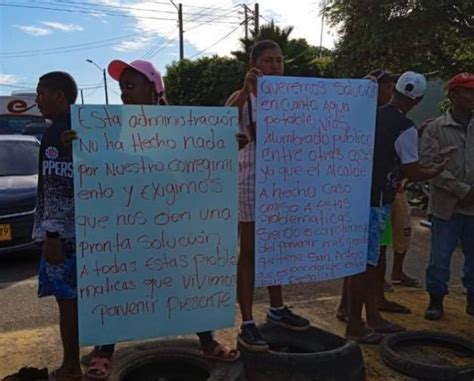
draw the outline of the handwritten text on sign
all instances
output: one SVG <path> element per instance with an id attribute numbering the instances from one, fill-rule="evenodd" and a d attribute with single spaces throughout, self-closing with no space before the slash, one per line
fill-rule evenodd
<path id="1" fill-rule="evenodd" d="M 258 83 L 257 113 L 256 238 L 257 261 L 256 266 L 257 284 L 262 286 L 325 280 L 341 277 L 363 271 L 366 265 L 368 224 L 377 88 L 375 84 L 367 80 L 354 80 L 281 77 L 262 77 Z"/>
<path id="2" fill-rule="evenodd" d="M 237 111 L 232 108 L 141 106 L 73 106 L 72 111 L 72 128 L 77 131 L 79 138 L 74 144 L 74 173 L 78 275 L 78 292 L 80 315 L 80 339 L 82 345 L 114 343 L 120 341 L 196 332 L 233 326 L 236 282 L 237 200 L 237 149 L 235 138 L 238 122 Z"/>

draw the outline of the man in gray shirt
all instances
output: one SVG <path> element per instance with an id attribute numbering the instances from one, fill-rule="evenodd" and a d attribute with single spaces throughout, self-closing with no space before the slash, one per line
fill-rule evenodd
<path id="1" fill-rule="evenodd" d="M 453 77 L 448 83 L 448 94 L 451 104 L 450 109 L 442 116 L 431 122 L 424 131 L 421 142 L 421 159 L 425 161 L 440 160 L 447 156 L 450 160 L 444 171 L 430 182 L 430 198 L 429 211 L 432 215 L 432 230 L 430 262 L 426 274 L 426 284 L 430 297 L 430 303 L 426 311 L 425 318 L 431 320 L 439 320 L 443 314 L 443 300 L 448 291 L 448 283 L 450 275 L 450 264 L 452 254 L 460 241 L 465 258 L 463 283 L 467 291 L 467 303 L 466 312 L 474 317 L 474 120 L 473 116 L 474 108 L 474 75 L 469 73 L 462 73 Z"/>

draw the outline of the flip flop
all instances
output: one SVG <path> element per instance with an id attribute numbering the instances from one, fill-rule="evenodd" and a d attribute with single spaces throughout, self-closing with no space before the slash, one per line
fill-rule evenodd
<path id="1" fill-rule="evenodd" d="M 374 330 L 370 329 L 367 328 L 362 336 L 349 336 L 351 335 L 346 336 L 346 340 L 351 340 L 355 341 L 359 344 L 375 345 L 379 344 L 382 340 L 383 339 L 383 335 L 379 333 Z"/>
<path id="2" fill-rule="evenodd" d="M 215 342 L 214 348 L 209 352 L 203 350 L 202 355 L 206 359 L 214 361 L 227 362 L 233 362 L 237 361 L 240 357 L 240 353 L 237 349 L 232 349 L 222 344 Z"/>
<path id="3" fill-rule="evenodd" d="M 387 322 L 389 323 L 380 328 L 372 329 L 376 332 L 380 334 L 390 334 L 395 333 L 402 332 L 406 331 L 406 328 L 402 326 L 392 322 Z"/>
<path id="4" fill-rule="evenodd" d="M 407 287 L 414 288 L 419 288 L 421 287 L 421 283 L 418 279 L 407 277 L 401 280 L 393 280 L 390 282 L 394 285 Z"/>
<path id="5" fill-rule="evenodd" d="M 411 310 L 408 308 L 402 305 L 395 302 L 387 300 L 383 302 L 383 304 L 377 306 L 378 311 L 385 312 L 393 313 L 406 314 L 411 314 Z"/>
<path id="6" fill-rule="evenodd" d="M 111 358 L 107 357 L 103 357 L 93 356 L 90 362 L 85 375 L 87 379 L 100 380 L 104 380 L 108 378 L 110 374 L 111 370 Z"/>
<path id="7" fill-rule="evenodd" d="M 384 286 L 383 284 L 384 292 L 390 293 L 393 293 L 395 291 L 391 284 L 390 284 L 386 281 L 384 281 Z"/>

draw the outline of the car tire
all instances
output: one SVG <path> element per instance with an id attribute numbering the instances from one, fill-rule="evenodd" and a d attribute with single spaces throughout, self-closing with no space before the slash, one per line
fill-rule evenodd
<path id="1" fill-rule="evenodd" d="M 361 351 L 357 343 L 353 341 L 347 341 L 343 338 L 326 331 L 314 327 L 302 332 L 292 331 L 273 324 L 264 324 L 259 327 L 260 332 L 270 347 L 270 351 L 261 353 L 242 351 L 242 357 L 245 365 L 247 380 L 270 381 L 310 381 L 322 380 L 327 381 L 356 381 L 365 380 L 365 368 Z"/>
<path id="2" fill-rule="evenodd" d="M 147 372 L 147 367 L 153 366 L 158 364 L 173 363 L 179 363 L 179 367 L 187 367 L 195 369 L 198 372 L 203 372 L 209 374 L 208 381 L 244 381 L 244 367 L 240 360 L 232 363 L 218 362 L 210 361 L 202 357 L 199 341 L 190 339 L 176 339 L 172 340 L 159 340 L 136 344 L 120 348 L 114 354 L 112 372 L 109 381 L 155 381 L 159 379 L 157 375 Z M 177 373 L 181 370 L 177 368 Z"/>
<path id="3" fill-rule="evenodd" d="M 403 356 L 396 351 L 397 346 L 413 344 L 428 344 L 450 346 L 468 351 L 474 358 L 474 341 L 460 336 L 441 332 L 427 331 L 409 331 L 387 336 L 383 341 L 381 347 L 382 359 L 387 365 L 401 373 L 418 379 L 435 381 L 439 380 L 448 381 L 472 381 L 474 378 L 474 362 L 469 366 L 446 366 L 429 364 L 420 360 Z"/>

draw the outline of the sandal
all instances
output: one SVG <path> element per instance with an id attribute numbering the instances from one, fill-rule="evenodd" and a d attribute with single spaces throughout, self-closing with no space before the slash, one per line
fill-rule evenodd
<path id="1" fill-rule="evenodd" d="M 213 348 L 209 351 L 203 349 L 203 357 L 209 360 L 215 361 L 228 362 L 233 362 L 237 361 L 240 357 L 240 352 L 235 349 L 231 349 L 225 345 L 221 344 L 216 341 L 212 341 Z M 208 348 L 212 347 L 210 344 Z"/>
<path id="2" fill-rule="evenodd" d="M 99 356 L 96 355 L 90 359 L 89 365 L 86 372 L 86 377 L 89 379 L 100 380 L 104 380 L 108 378 L 111 372 L 111 357 Z"/>
<path id="3" fill-rule="evenodd" d="M 384 280 L 384 284 L 383 286 L 384 292 L 391 293 L 393 293 L 395 291 L 391 284 Z"/>
<path id="4" fill-rule="evenodd" d="M 421 283 L 418 279 L 407 277 L 409 276 L 404 275 L 401 280 L 393 280 L 390 282 L 394 285 L 402 286 L 407 287 L 415 288 L 419 288 L 421 287 Z"/>
<path id="5" fill-rule="evenodd" d="M 379 344 L 382 340 L 383 339 L 383 335 L 374 330 L 367 328 L 364 331 L 363 335 L 359 336 L 352 336 L 350 335 L 346 336 L 346 340 L 351 340 L 355 341 L 359 344 L 375 345 Z"/>
<path id="6" fill-rule="evenodd" d="M 392 301 L 384 300 L 383 302 L 379 303 L 377 307 L 378 311 L 385 312 L 393 313 L 406 314 L 411 314 L 411 310 L 408 308 L 402 305 Z"/>

